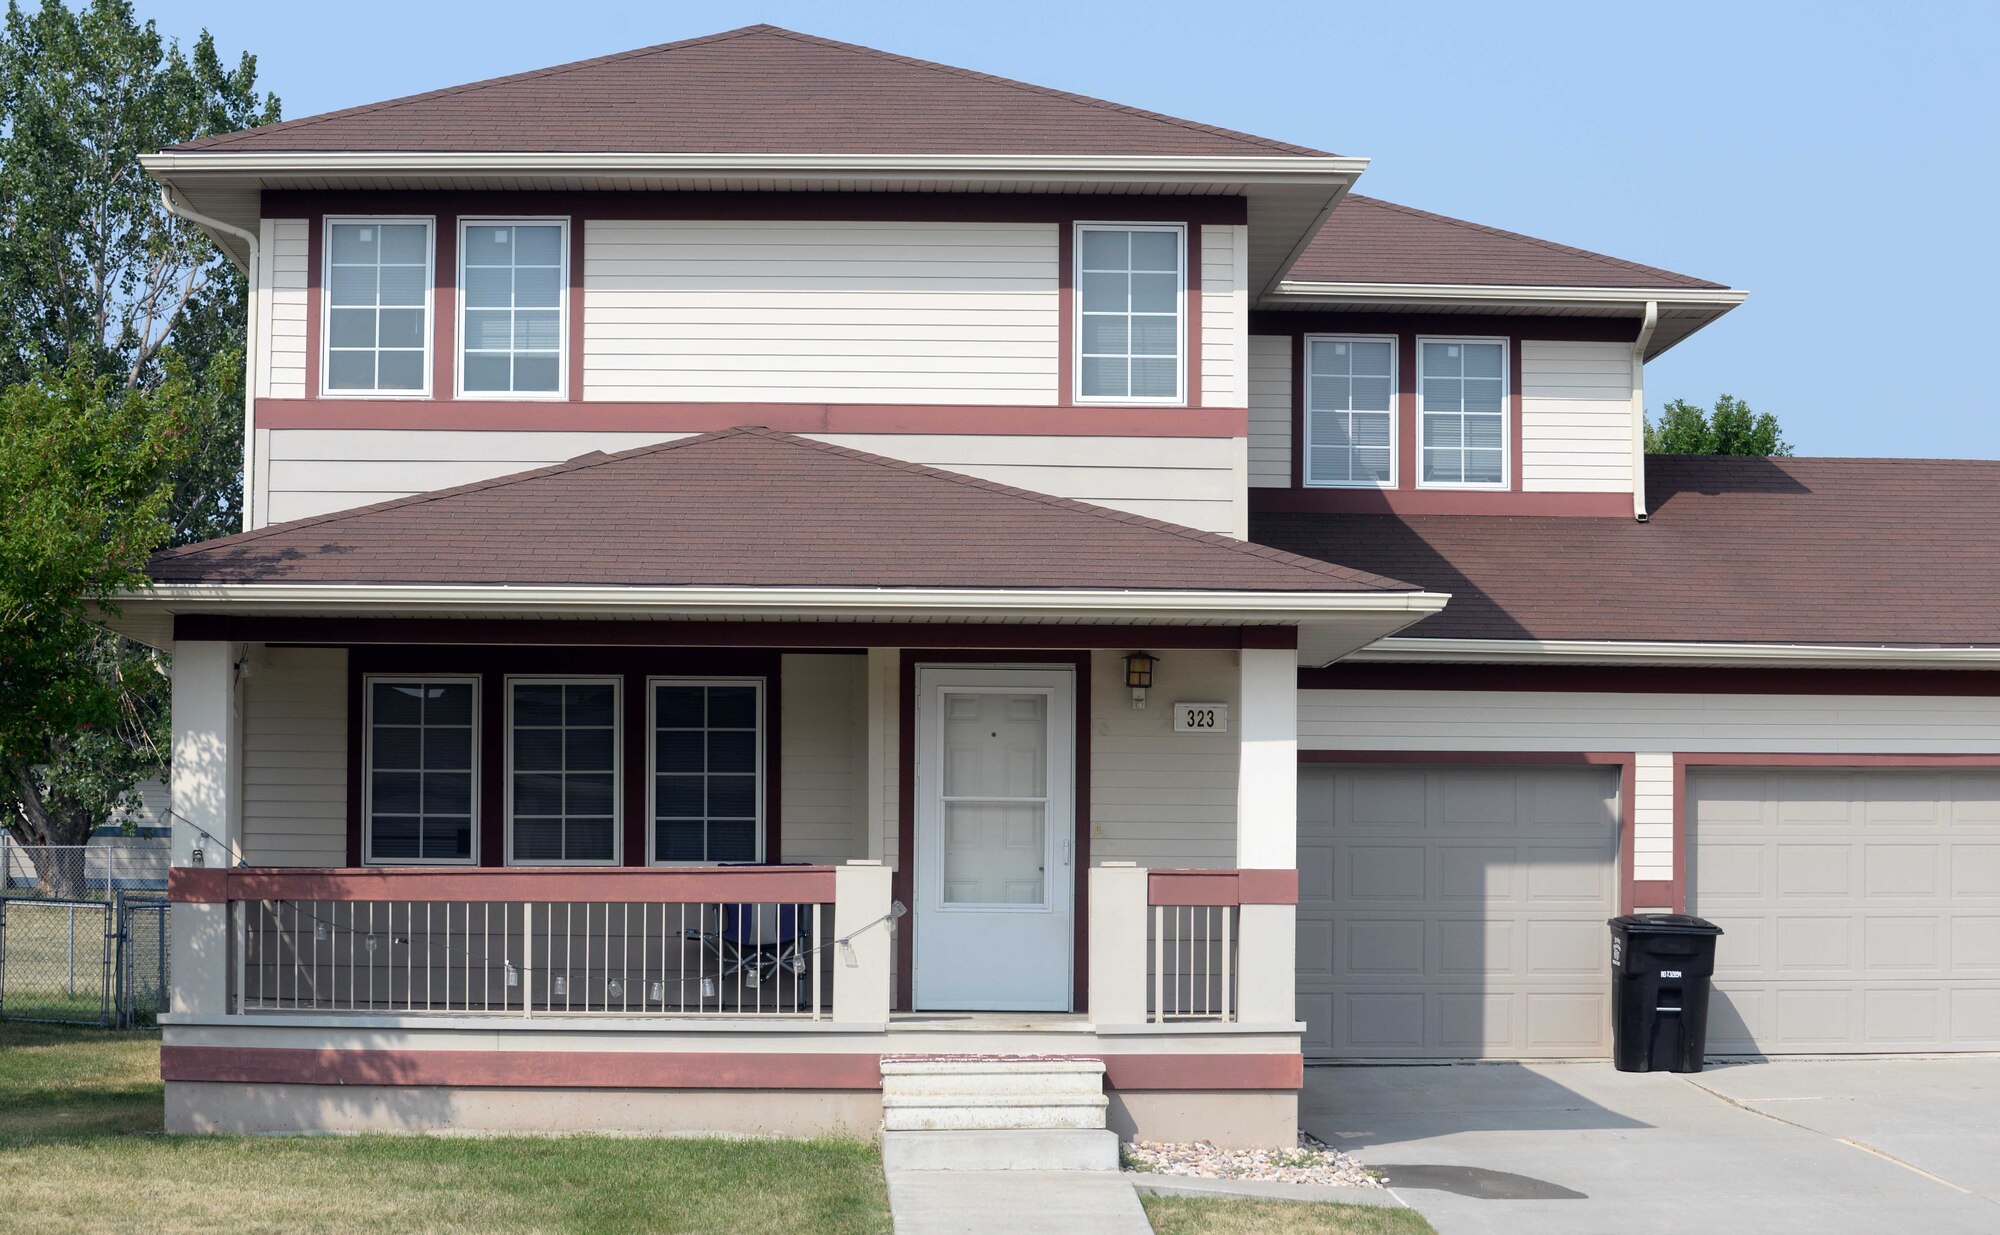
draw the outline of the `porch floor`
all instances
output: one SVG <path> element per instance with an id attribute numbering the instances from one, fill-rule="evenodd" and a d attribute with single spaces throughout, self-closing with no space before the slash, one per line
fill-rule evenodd
<path id="1" fill-rule="evenodd" d="M 1020 1032 L 1075 1033 L 1091 1025 L 1089 1015 L 1082 1013 L 988 1011 L 958 1012 L 935 1011 L 891 1012 L 887 1032 L 967 1032 L 971 1033 Z"/>

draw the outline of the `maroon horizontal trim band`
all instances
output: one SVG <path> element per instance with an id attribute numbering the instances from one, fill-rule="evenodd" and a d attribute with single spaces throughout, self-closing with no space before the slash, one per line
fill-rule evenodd
<path id="1" fill-rule="evenodd" d="M 1288 308 L 1280 310 L 1252 310 L 1249 322 L 1250 335 L 1289 335 L 1315 333 L 1429 334 L 1459 336 L 1515 336 L 1525 341 L 1634 342 L 1637 337 L 1643 305 L 1633 304 L 1627 317 L 1564 317 L 1541 314 L 1447 313 L 1360 308 Z M 1286 302 L 1298 304 L 1295 297 L 1285 296 Z"/>
<path id="2" fill-rule="evenodd" d="M 1856 768 L 1919 768 L 1948 769 L 1956 767 L 2000 767 L 2000 753 L 1967 753 L 1925 754 L 1698 752 L 1675 752 L 1674 761 L 1677 766 L 1805 767 Z"/>
<path id="3" fill-rule="evenodd" d="M 834 898 L 834 868 L 788 866 L 761 868 L 708 867 L 694 868 L 303 868 L 239 867 L 226 870 L 174 870 L 169 875 L 169 899 L 185 902 L 282 899 L 330 901 L 421 900 L 773 902 L 830 903 Z"/>
<path id="4" fill-rule="evenodd" d="M 1237 869 L 1233 870 L 1151 870 L 1148 881 L 1148 903 L 1156 906 L 1296 905 L 1298 901 L 1298 872 L 1294 869 Z"/>
<path id="5" fill-rule="evenodd" d="M 1401 664 L 1371 661 L 1300 670 L 1299 685 L 1302 689 L 1439 690 L 1484 691 L 1833 695 L 2000 696 L 2000 671 L 1821 668 L 1632 667 L 1580 666 Z"/>
<path id="6" fill-rule="evenodd" d="M 1261 627 L 931 623 L 552 621 L 526 619 L 304 618 L 217 614 L 179 614 L 174 619 L 175 640 L 252 641 L 341 645 L 418 644 L 547 646 L 821 648 L 902 647 L 929 649 L 1057 649 L 1142 647 L 1176 649 L 1237 649 L 1247 646 L 1271 646 L 1278 634 L 1249 634 Z"/>
<path id="7" fill-rule="evenodd" d="M 1112 1089 L 1129 1091 L 1296 1090 L 1303 1087 L 1303 1059 L 1300 1053 L 1243 1053 L 1239 1054 L 1110 1054 L 1103 1056 L 1107 1083 Z"/>
<path id="8" fill-rule="evenodd" d="M 927 405 L 790 403 L 711 403 L 479 400 L 371 400 L 367 399 L 259 399 L 255 415 L 258 429 L 557 431 L 707 433 L 751 424 L 791 433 L 866 434 L 929 434 L 1080 437 L 1241 438 L 1248 434 L 1248 409 L 1205 407 L 1062 407 L 1047 405 Z"/>
<path id="9" fill-rule="evenodd" d="M 288 1048 L 234 1048 L 166 1045 L 161 1052 L 161 1077 L 169 1082 L 530 1088 L 797 1090 L 880 1090 L 879 1055 L 862 1053 L 525 1051 L 425 1050 L 331 1050 Z"/>
<path id="10" fill-rule="evenodd" d="M 1301 749 L 1298 756 L 1301 763 L 1413 764 L 1526 764 L 1620 766 L 1631 762 L 1633 755 L 1616 752 L 1558 751 L 1454 751 L 1335 749 Z"/>
<path id="11" fill-rule="evenodd" d="M 322 214 L 567 215 L 581 224 L 592 219 L 660 220 L 1045 222 L 1067 224 L 1075 219 L 1243 224 L 1249 221 L 1244 197 L 1026 194 L 956 194 L 911 192 L 537 191 L 359 190 L 275 190 L 262 193 L 263 218 L 308 218 Z"/>
<path id="12" fill-rule="evenodd" d="M 1508 515 L 1549 517 L 1632 518 L 1632 496 L 1625 493 L 1559 493 L 1504 491 L 1253 488 L 1248 489 L 1250 513 L 1313 513 L 1427 515 Z"/>

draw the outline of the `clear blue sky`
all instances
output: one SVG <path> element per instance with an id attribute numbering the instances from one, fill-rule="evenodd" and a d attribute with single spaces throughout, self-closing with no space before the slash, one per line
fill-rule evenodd
<path id="1" fill-rule="evenodd" d="M 2000 399 L 1992 375 L 2000 305 L 2000 83 L 1994 76 L 2000 4 L 1690 3 L 1680 5 L 1469 3 L 1049 3 L 847 0 L 683 3 L 451 4 L 354 0 L 332 7 L 231 0 L 136 0 L 141 13 L 185 40 L 207 25 L 228 54 L 248 48 L 290 117 L 763 21 L 1375 160 L 1359 186 L 1365 193 L 1728 283 L 1751 291 L 1749 303 L 1649 366 L 1649 402 L 1732 393 L 1778 415 L 1800 454 L 2000 457 Z"/>

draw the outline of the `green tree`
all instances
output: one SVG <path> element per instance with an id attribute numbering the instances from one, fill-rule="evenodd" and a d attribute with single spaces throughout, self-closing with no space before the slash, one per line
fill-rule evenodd
<path id="1" fill-rule="evenodd" d="M 0 384 L 11 385 L 82 364 L 130 389 L 150 389 L 165 380 L 169 355 L 179 359 L 188 395 L 212 406 L 231 386 L 240 400 L 246 281 L 204 233 L 166 210 L 137 157 L 180 142 L 273 121 L 280 115 L 276 97 L 256 92 L 255 58 L 246 53 L 228 68 L 205 30 L 187 52 L 136 18 L 130 0 L 94 0 L 79 11 L 49 0 L 31 14 L 10 0 L 0 41 Z M 199 447 L 188 455 L 189 480 L 177 487 L 176 536 L 196 540 L 233 530 L 240 521 L 241 416 L 234 413 L 191 425 Z"/>
<path id="2" fill-rule="evenodd" d="M 145 560 L 170 534 L 175 477 L 193 442 L 187 430 L 185 380 L 176 361 L 155 390 L 120 390 L 109 377 L 88 374 L 80 365 L 50 383 L 22 382 L 0 393 L 0 606 L 0 822 L 25 845 L 79 845 L 126 801 L 134 784 L 164 766 L 167 683 L 158 655 L 91 625 L 97 610 L 115 610 L 119 593 L 145 585 Z M 44 885 L 55 894 L 74 895 L 76 871 L 42 871 Z"/>
<path id="3" fill-rule="evenodd" d="M 143 563 L 153 548 L 225 534 L 240 525 L 245 279 L 202 232 L 168 212 L 137 158 L 179 142 L 277 120 L 278 101 L 256 90 L 254 57 L 226 66 L 206 30 L 187 51 L 136 17 L 130 0 L 91 0 L 78 10 L 52 0 L 29 12 L 10 0 L 0 32 L 0 825 L 28 844 L 80 844 L 130 800 L 134 784 L 165 771 L 169 693 L 161 657 L 90 624 L 89 613 L 120 590 L 144 586 Z"/>
<path id="4" fill-rule="evenodd" d="M 1647 453 L 1695 455 L 1782 456 L 1793 454 L 1791 445 L 1784 440 L 1777 418 L 1771 413 L 1755 413 L 1746 402 L 1723 393 L 1712 411 L 1678 398 L 1666 403 L 1657 422 L 1649 421 L 1645 427 L 1645 446 Z"/>

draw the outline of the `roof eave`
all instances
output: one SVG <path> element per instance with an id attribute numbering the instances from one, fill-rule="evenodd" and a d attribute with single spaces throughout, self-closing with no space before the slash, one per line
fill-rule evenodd
<path id="1" fill-rule="evenodd" d="M 1560 313 L 1604 317 L 1643 317 L 1649 305 L 1658 307 L 1659 325 L 1649 340 L 1645 359 L 1651 360 L 1746 301 L 1748 290 L 1727 288 L 1551 286 L 1483 284 L 1429 284 L 1284 280 L 1257 307 L 1292 311 L 1313 309 L 1415 311 L 1451 310 L 1511 315 Z"/>
<path id="2" fill-rule="evenodd" d="M 1558 639 L 1505 639 L 1391 636 L 1347 656 L 1350 661 L 1414 663 L 1514 663 L 1601 665 L 1710 665 L 1875 668 L 2000 669 L 2000 646 L 1937 646 Z"/>
<path id="3" fill-rule="evenodd" d="M 118 611 L 97 614 L 100 623 L 152 646 L 170 647 L 175 614 L 224 612 L 246 616 L 607 619 L 616 620 L 758 620 L 889 622 L 936 621 L 1275 625 L 1300 627 L 1303 661 L 1307 642 L 1321 664 L 1443 610 L 1449 594 L 1417 591 L 1253 591 L 981 588 L 684 587 L 163 583 L 119 598 Z"/>

